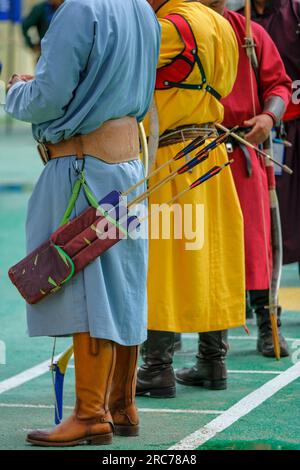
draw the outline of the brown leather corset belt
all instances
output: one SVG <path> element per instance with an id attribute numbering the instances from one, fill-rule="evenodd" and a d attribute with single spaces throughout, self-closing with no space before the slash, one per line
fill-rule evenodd
<path id="1" fill-rule="evenodd" d="M 77 156 L 78 160 L 88 156 L 92 156 L 110 164 L 115 164 L 129 161 L 137 159 L 139 155 L 139 138 L 138 127 L 136 119 L 132 117 L 125 117 L 119 119 L 107 121 L 100 127 L 91 133 L 83 135 L 77 135 L 67 140 L 62 141 L 56 144 L 48 143 L 38 143 L 38 150 L 42 160 L 45 164 L 50 160 L 70 156 Z"/>

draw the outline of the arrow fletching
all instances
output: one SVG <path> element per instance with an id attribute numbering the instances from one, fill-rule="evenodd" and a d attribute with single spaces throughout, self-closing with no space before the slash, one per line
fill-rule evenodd
<path id="1" fill-rule="evenodd" d="M 211 131 L 206 134 L 206 135 L 199 137 L 198 137 L 192 141 L 192 142 L 179 152 L 177 153 L 173 159 L 175 161 L 179 160 L 180 159 L 189 153 L 205 143 L 206 140 L 214 134 L 214 131 Z"/>
<path id="2" fill-rule="evenodd" d="M 54 363 L 52 367 L 52 371 L 54 375 L 54 382 L 55 404 L 55 424 L 59 424 L 61 422 L 63 415 L 63 398 L 64 380 L 69 361 L 73 353 L 73 346 L 71 346 L 63 353 L 56 363 Z"/>
<path id="3" fill-rule="evenodd" d="M 223 165 L 221 166 L 215 166 L 212 168 L 206 173 L 199 178 L 190 185 L 190 189 L 192 189 L 202 184 L 206 181 L 215 176 L 219 173 L 226 167 L 233 163 L 234 160 L 230 160 Z"/>

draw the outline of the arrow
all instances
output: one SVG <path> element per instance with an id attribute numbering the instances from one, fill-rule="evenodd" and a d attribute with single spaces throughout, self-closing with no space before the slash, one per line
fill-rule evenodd
<path id="1" fill-rule="evenodd" d="M 278 162 L 265 152 L 263 151 L 258 147 L 252 144 L 246 140 L 244 139 L 234 132 L 231 132 L 231 136 L 238 141 L 243 144 L 253 149 L 268 160 L 280 167 L 282 168 L 282 170 L 291 175 L 293 174 L 293 171 L 286 165 L 279 162 Z M 221 130 L 225 132 L 229 131 L 226 127 L 218 123 L 215 123 L 216 127 Z"/>
<path id="2" fill-rule="evenodd" d="M 196 166 L 204 161 L 209 157 L 209 153 L 220 145 L 224 143 L 226 140 L 238 126 L 236 126 L 231 130 L 227 130 L 224 135 L 219 136 L 207 145 L 191 160 L 178 169 L 172 172 L 143 193 L 135 198 L 128 205 L 128 209 L 138 204 L 148 197 L 167 183 L 171 181 L 178 175 L 185 173 Z M 185 155 L 183 154 L 179 157 L 181 158 Z"/>
<path id="3" fill-rule="evenodd" d="M 183 149 L 179 152 L 173 157 L 169 160 L 164 163 L 159 167 L 144 178 L 139 181 L 125 192 L 122 193 L 123 196 L 126 196 L 142 184 L 144 183 L 161 171 L 164 168 L 169 165 L 173 162 L 178 160 L 182 158 L 193 150 L 197 148 L 205 143 L 207 139 L 213 135 L 215 131 L 212 130 L 203 136 L 200 136 L 195 139 Z"/>
<path id="4" fill-rule="evenodd" d="M 205 182 L 219 174 L 222 170 L 233 163 L 235 161 L 232 159 L 227 162 L 221 166 L 215 166 L 211 168 L 211 169 L 188 186 L 182 191 L 176 195 L 171 199 L 167 202 L 164 204 L 169 205 L 171 204 L 183 196 L 188 192 L 193 189 L 201 185 Z M 146 220 L 149 216 L 153 216 L 156 213 L 161 211 L 161 208 L 158 208 L 158 209 L 152 212 L 143 218 L 139 219 L 141 224 L 144 220 Z"/>

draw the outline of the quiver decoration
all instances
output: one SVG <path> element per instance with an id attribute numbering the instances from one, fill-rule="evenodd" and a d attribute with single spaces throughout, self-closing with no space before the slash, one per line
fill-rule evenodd
<path id="1" fill-rule="evenodd" d="M 42 244 L 18 263 L 9 269 L 8 275 L 20 293 L 29 304 L 36 304 L 50 294 L 58 291 L 76 274 L 114 245 L 127 236 L 139 226 L 139 219 L 133 215 L 129 217 L 127 208 L 120 203 L 122 196 L 119 191 L 112 191 L 99 202 L 95 198 L 86 184 L 83 171 L 74 186 L 70 201 L 59 228 Z M 78 216 L 71 220 L 69 218 L 78 196 L 82 185 L 91 206 Z M 112 210 L 104 211 L 108 205 Z"/>

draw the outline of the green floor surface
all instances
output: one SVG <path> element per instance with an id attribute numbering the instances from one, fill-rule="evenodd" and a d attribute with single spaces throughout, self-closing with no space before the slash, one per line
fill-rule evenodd
<path id="1" fill-rule="evenodd" d="M 138 405 L 141 410 L 141 435 L 136 438 L 114 438 L 113 445 L 104 448 L 123 450 L 130 449 L 165 450 L 209 422 L 238 401 L 288 368 L 296 361 L 300 360 L 300 312 L 287 311 L 283 315 L 283 332 L 287 337 L 292 356 L 278 361 L 261 357 L 256 352 L 256 325 L 250 324 L 251 336 L 247 336 L 242 328 L 230 332 L 230 350 L 227 361 L 229 370 L 228 390 L 215 392 L 193 387 L 178 386 L 176 399 L 161 399 L 138 398 Z M 26 319 L 24 303 L 7 278 L 7 269 L 24 255 L 24 232 L 26 207 L 30 194 L 26 192 L 5 191 L 5 184 L 13 182 L 31 184 L 35 182 L 42 167 L 35 153 L 32 140 L 26 127 L 18 129 L 18 136 L 3 137 L 3 129 L 0 129 L 0 288 L 0 340 L 6 344 L 6 364 L 0 364 L 0 382 L 24 371 L 48 359 L 51 354 L 52 340 L 47 338 L 29 339 L 26 334 Z M 249 414 L 203 445 L 200 449 L 300 449 L 300 383 L 299 379 L 277 393 Z M 37 427 L 50 427 L 53 423 L 52 395 L 50 374 L 46 373 L 26 383 L 0 395 L 0 449 L 30 449 L 23 439 L 27 430 Z M 183 348 L 175 357 L 175 368 L 193 365 L 197 342 L 197 335 L 183 336 Z M 69 414 L 74 400 L 74 369 L 70 368 L 66 376 L 65 399 L 65 415 Z M 284 267 L 282 285 L 288 287 L 299 287 L 298 265 Z M 58 351 L 62 351 L 69 343 L 68 338 L 58 341 Z M 211 414 L 192 413 L 191 410 L 211 411 Z M 254 371 L 269 372 L 259 374 Z M 146 412 L 145 408 L 154 410 Z"/>

